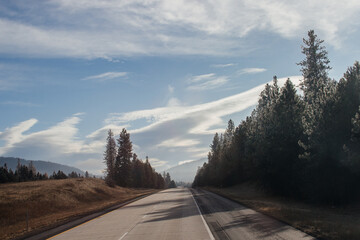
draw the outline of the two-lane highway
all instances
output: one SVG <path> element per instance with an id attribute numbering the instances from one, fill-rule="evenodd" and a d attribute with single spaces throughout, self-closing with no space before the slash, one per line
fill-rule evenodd
<path id="1" fill-rule="evenodd" d="M 55 240 L 70 239 L 84 240 L 93 239 L 136 240 L 169 239 L 173 240 L 180 239 L 213 239 L 212 235 L 202 217 L 194 200 L 190 191 L 184 188 L 178 188 L 176 189 L 171 189 L 160 192 L 139 200 L 123 207 L 108 213 L 51 238 Z"/>
<path id="2" fill-rule="evenodd" d="M 94 219 L 53 237 L 54 240 L 71 239 L 81 240 L 96 239 L 123 240 L 152 240 L 167 239 L 171 240 L 182 239 L 190 240 L 213 239 L 221 240 L 234 239 L 264 239 L 273 240 L 277 239 L 296 240 L 309 240 L 314 238 L 290 226 L 245 207 L 239 204 L 212 193 L 202 190 L 180 188 L 175 189 L 169 189 L 152 195 L 139 200 Z"/>

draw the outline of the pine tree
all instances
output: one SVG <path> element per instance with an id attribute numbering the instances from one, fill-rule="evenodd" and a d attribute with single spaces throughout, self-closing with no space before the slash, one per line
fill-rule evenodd
<path id="1" fill-rule="evenodd" d="M 132 142 L 130 140 L 130 134 L 126 132 L 128 131 L 124 128 L 123 129 L 118 140 L 117 139 L 118 143 L 119 146 L 115 164 L 116 183 L 121 186 L 126 187 L 130 185 L 131 169 L 132 146 Z"/>
<path id="2" fill-rule="evenodd" d="M 107 140 L 106 149 L 104 153 L 104 161 L 106 165 L 106 179 L 105 177 L 106 183 L 110 186 L 114 186 L 115 180 L 115 171 L 116 151 L 116 145 L 113 133 L 110 128 L 108 131 L 108 135 Z"/>
<path id="3" fill-rule="evenodd" d="M 317 36 L 314 32 L 314 30 L 310 30 L 308 33 L 308 39 L 303 39 L 304 46 L 302 46 L 302 52 L 306 58 L 297 64 L 301 66 L 301 70 L 304 79 L 300 85 L 301 88 L 304 92 L 304 101 L 310 104 L 313 103 L 318 96 L 319 92 L 327 85 L 328 81 L 328 76 L 327 72 L 332 68 L 329 65 L 330 62 L 327 56 L 327 52 L 324 46 L 321 45 L 324 41 L 317 38 Z"/>
<path id="4" fill-rule="evenodd" d="M 145 166 L 144 164 L 145 180 L 145 187 L 148 188 L 153 188 L 154 186 L 154 181 L 153 170 L 149 161 L 148 155 L 147 157 L 146 155 Z"/>

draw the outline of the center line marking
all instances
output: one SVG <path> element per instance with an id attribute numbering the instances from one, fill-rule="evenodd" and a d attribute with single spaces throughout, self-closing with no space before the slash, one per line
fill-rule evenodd
<path id="1" fill-rule="evenodd" d="M 127 232 L 123 234 L 123 236 L 118 240 L 121 240 L 129 233 Z"/>

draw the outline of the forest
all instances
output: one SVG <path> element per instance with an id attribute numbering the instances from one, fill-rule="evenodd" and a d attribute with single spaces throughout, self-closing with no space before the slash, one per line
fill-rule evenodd
<path id="1" fill-rule="evenodd" d="M 105 181 L 110 186 L 118 185 L 123 187 L 146 188 L 157 188 L 159 189 L 171 187 L 176 187 L 175 182 L 171 178 L 169 173 L 159 174 L 152 168 L 147 155 L 145 162 L 138 158 L 137 154 L 132 151 L 132 143 L 130 139 L 130 135 L 124 127 L 119 137 L 117 140 L 118 146 L 116 143 L 112 129 L 108 130 L 108 135 L 106 145 L 106 149 L 104 153 L 104 161 L 106 165 L 106 174 Z"/>
<path id="2" fill-rule="evenodd" d="M 210 186 L 225 187 L 248 182 L 252 182 L 269 193 L 315 203 L 336 204 L 343 204 L 359 198 L 360 193 L 360 64 L 356 61 L 353 66 L 349 67 L 339 81 L 329 78 L 328 73 L 331 67 L 323 41 L 318 38 L 314 31 L 310 30 L 307 37 L 303 39 L 302 53 L 305 59 L 298 63 L 303 77 L 300 86 L 294 86 L 290 79 L 280 88 L 275 75 L 272 84 L 267 84 L 261 93 L 257 105 L 250 115 L 236 127 L 233 121 L 229 119 L 227 129 L 221 134 L 216 133 L 211 144 L 207 162 L 198 171 L 193 183 L 194 187 Z"/>

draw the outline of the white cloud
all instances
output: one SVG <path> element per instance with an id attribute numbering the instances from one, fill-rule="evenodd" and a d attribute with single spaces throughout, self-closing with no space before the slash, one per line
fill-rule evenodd
<path id="1" fill-rule="evenodd" d="M 227 64 L 215 64 L 210 66 L 217 68 L 222 68 L 231 67 L 237 65 L 234 63 L 229 63 Z"/>
<path id="2" fill-rule="evenodd" d="M 157 147 L 173 148 L 184 147 L 191 147 L 200 143 L 200 141 L 193 139 L 187 139 L 176 138 L 172 139 L 169 139 L 164 141 L 157 145 Z"/>
<path id="3" fill-rule="evenodd" d="M 207 81 L 214 78 L 216 75 L 213 73 L 208 73 L 210 74 L 206 74 L 195 76 L 190 77 L 187 82 L 190 83 L 195 83 L 205 81 Z"/>
<path id="4" fill-rule="evenodd" d="M 216 74 L 212 73 L 208 74 L 205 74 L 191 77 L 186 81 L 191 85 L 187 87 L 187 90 L 197 91 L 201 91 L 214 89 L 219 87 L 225 84 L 230 80 L 227 76 L 216 76 Z"/>
<path id="5" fill-rule="evenodd" d="M 169 107 L 173 107 L 180 106 L 181 104 L 180 100 L 176 98 L 172 97 L 174 98 L 170 98 L 167 105 Z"/>
<path id="6" fill-rule="evenodd" d="M 265 84 L 263 84 L 244 92 L 231 96 L 214 101 L 202 104 L 190 106 L 165 107 L 122 113 L 113 113 L 109 118 L 104 121 L 108 124 L 122 124 L 141 119 L 146 119 L 151 123 L 147 126 L 139 129 L 132 130 L 133 132 L 138 133 L 147 131 L 152 128 L 156 128 L 160 124 L 165 123 L 169 121 L 180 120 L 184 121 L 187 120 L 193 125 L 191 128 L 187 128 L 185 132 L 211 134 L 215 132 L 208 130 L 214 126 L 219 125 L 222 121 L 221 117 L 229 115 L 246 109 L 256 104 L 260 93 L 263 89 Z M 303 77 L 300 76 L 293 76 L 289 78 L 296 83 Z M 288 78 L 278 78 L 279 85 L 284 83 Z M 192 122 L 193 119 L 196 122 Z"/>
<path id="7" fill-rule="evenodd" d="M 183 160 L 185 161 L 181 161 L 177 164 L 179 165 L 186 164 L 184 163 L 189 163 L 194 161 L 196 160 Z"/>
<path id="8" fill-rule="evenodd" d="M 168 159 L 168 165 L 173 166 L 184 160 L 195 160 L 206 157 L 209 150 L 208 146 L 215 132 L 223 132 L 229 117 L 233 114 L 242 112 L 252 106 L 256 105 L 260 93 L 264 88 L 264 84 L 239 94 L 203 104 L 188 106 L 164 107 L 117 114 L 113 114 L 106 120 L 107 124 L 130 124 L 134 121 L 138 121 L 142 119 L 147 120 L 147 125 L 137 128 L 129 128 L 128 130 L 131 134 L 132 141 L 137 143 L 142 151 L 141 155 L 147 155 L 162 159 Z M 302 76 L 289 77 L 297 85 Z M 280 87 L 285 82 L 287 78 L 278 78 Z M 181 153 L 178 152 L 181 147 Z"/>
<path id="9" fill-rule="evenodd" d="M 97 173 L 103 170 L 102 160 L 107 130 L 111 128 L 115 133 L 120 131 L 125 126 L 131 135 L 131 139 L 136 146 L 136 151 L 141 159 L 148 155 L 153 166 L 158 170 L 163 169 L 176 165 L 181 161 L 188 160 L 196 160 L 207 155 L 209 144 L 215 132 L 223 132 L 229 117 L 257 104 L 259 93 L 264 89 L 264 84 L 247 91 L 211 102 L 190 106 L 181 106 L 157 108 L 110 115 L 103 127 L 89 134 L 82 140 L 78 135 L 79 130 L 77 126 L 80 122 L 83 114 L 76 114 L 64 120 L 45 130 L 29 132 L 38 121 L 37 119 L 30 119 L 0 132 L 0 138 L 4 143 L 0 148 L 0 155 L 16 156 L 31 159 L 38 159 L 59 162 L 65 164 L 78 166 L 82 169 Z M 136 128 L 132 127 L 132 122 L 143 119 L 148 120 L 145 126 Z M 301 76 L 289 77 L 297 86 Z M 278 78 L 280 87 L 288 78 Z M 178 155 L 178 147 L 183 151 Z"/>
<path id="10" fill-rule="evenodd" d="M 16 13 L 23 16 L 21 20 L 7 19 L 3 16 L 0 20 L 0 27 L 3 36 L 0 40 L 0 52 L 4 54 L 25 55 L 48 57 L 102 58 L 111 60 L 116 57 L 140 55 L 158 55 L 169 54 L 186 55 L 190 54 L 213 55 L 238 55 L 248 50 L 251 43 L 244 38 L 253 33 L 262 32 L 275 34 L 284 38 L 302 38 L 308 29 L 315 29 L 326 41 L 334 46 L 341 47 L 343 41 L 352 34 L 359 26 L 358 21 L 353 21 L 359 16 L 360 8 L 360 2 L 356 0 L 349 0 L 345 2 L 334 0 L 305 1 L 285 0 L 274 0 L 270 2 L 266 0 L 191 1 L 177 0 L 172 1 L 160 0 L 104 1 L 89 0 L 75 1 L 64 0 L 54 1 L 39 2 L 36 9 L 29 3 L 23 3 L 21 10 L 31 9 L 33 14 L 25 15 L 20 12 Z M 36 13 L 42 16 L 43 22 L 39 20 Z"/>
<path id="11" fill-rule="evenodd" d="M 264 72 L 268 70 L 264 68 L 245 68 L 240 70 L 239 69 L 238 74 L 254 74 Z"/>
<path id="12" fill-rule="evenodd" d="M 104 81 L 127 76 L 128 73 L 126 72 L 107 72 L 98 75 L 90 76 L 83 78 L 83 80 L 93 80 Z"/>
<path id="13" fill-rule="evenodd" d="M 5 131 L 0 134 L 0 140 L 2 140 L 6 143 L 0 147 L 0 155 L 15 156 L 34 160 L 38 159 L 64 163 L 72 165 L 78 160 L 82 160 L 90 158 L 102 158 L 103 148 L 105 144 L 104 139 L 98 139 L 93 136 L 90 135 L 88 139 L 84 140 L 79 139 L 77 135 L 78 129 L 76 126 L 81 120 L 77 114 L 74 115 L 55 125 L 47 129 L 35 132 L 26 133 L 39 121 L 35 119 L 31 119 L 20 123 L 10 128 L 5 129 Z"/>
<path id="14" fill-rule="evenodd" d="M 197 91 L 201 91 L 214 89 L 219 87 L 225 84 L 229 81 L 228 77 L 224 76 L 223 76 L 204 82 L 200 84 L 190 86 L 187 88 L 188 90 Z"/>
<path id="15" fill-rule="evenodd" d="M 27 137 L 23 135 L 23 133 L 28 131 L 31 127 L 35 125 L 38 121 L 37 119 L 29 119 L 29 120 L 22 122 L 15 126 L 10 128 L 6 128 L 5 131 L 0 134 L 0 140 L 2 140 L 6 141 L 6 146 L 1 149 L 0 150 L 0 155 L 4 155 L 4 149 L 11 148 L 15 143 L 23 141 L 23 140 Z"/>
<path id="16" fill-rule="evenodd" d="M 168 161 L 164 161 L 156 158 L 149 158 L 149 161 L 152 166 L 152 167 L 156 168 L 164 166 L 167 162 Z"/>

